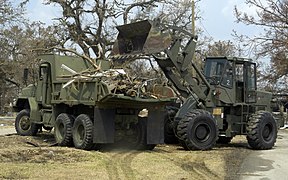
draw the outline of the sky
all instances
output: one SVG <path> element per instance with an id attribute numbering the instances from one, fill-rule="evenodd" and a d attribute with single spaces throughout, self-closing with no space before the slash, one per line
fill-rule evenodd
<path id="1" fill-rule="evenodd" d="M 199 6 L 201 13 L 202 20 L 200 22 L 196 22 L 196 26 L 201 27 L 204 31 L 204 36 L 212 37 L 215 41 L 224 40 L 233 40 L 232 36 L 233 30 L 237 31 L 239 34 L 243 34 L 252 36 L 260 33 L 260 29 L 254 26 L 248 26 L 244 24 L 240 23 L 236 23 L 236 19 L 234 13 L 234 8 L 236 5 L 238 9 L 249 14 L 256 14 L 256 9 L 252 8 L 245 4 L 245 0 L 201 0 Z M 56 17 L 62 15 L 59 7 L 44 5 L 42 0 L 30 0 L 28 5 L 27 12 L 27 16 L 30 20 L 35 21 L 39 21 L 43 22 L 47 24 L 51 24 Z"/>
<path id="2" fill-rule="evenodd" d="M 53 19 L 60 16 L 61 14 L 59 7 L 52 5 L 45 5 L 43 4 L 43 0 L 31 0 L 28 2 L 27 11 L 27 17 L 32 21 L 39 21 L 43 22 L 48 25 L 52 24 L 53 23 Z"/>
<path id="3" fill-rule="evenodd" d="M 245 12 L 251 15 L 256 15 L 256 9 L 248 6 L 245 2 L 245 0 L 207 0 L 203 0 L 200 2 L 201 14 L 203 19 L 197 25 L 204 29 L 204 34 L 216 40 L 230 40 L 233 38 L 231 35 L 235 29 L 240 34 L 250 35 L 251 36 L 255 35 L 259 33 L 260 29 L 254 26 L 248 26 L 244 24 L 240 23 L 236 23 L 236 19 L 234 14 L 234 10 L 235 6 L 241 11 Z"/>

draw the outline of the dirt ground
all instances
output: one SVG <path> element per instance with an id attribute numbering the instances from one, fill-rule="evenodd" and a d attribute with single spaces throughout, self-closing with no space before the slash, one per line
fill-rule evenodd
<path id="1" fill-rule="evenodd" d="M 0 164 L 1 168 L 0 175 L 0 179 L 37 179 L 41 178 L 50 179 L 120 179 L 176 179 L 237 179 L 239 176 L 238 172 L 243 159 L 253 150 L 247 148 L 246 140 L 244 136 L 239 136 L 233 139 L 231 144 L 227 145 L 218 145 L 209 151 L 186 151 L 178 145 L 157 145 L 155 149 L 151 151 L 138 151 L 125 149 L 118 147 L 109 148 L 99 151 L 84 151 L 73 148 L 55 146 L 53 134 L 47 132 L 43 132 L 34 137 L 19 136 L 15 134 L 3 136 L 0 136 Z M 8 125 L 0 126 L 0 132 L 2 128 L 13 127 L 13 122 Z M 7 124 L 7 122 L 0 122 L 0 124 Z"/>

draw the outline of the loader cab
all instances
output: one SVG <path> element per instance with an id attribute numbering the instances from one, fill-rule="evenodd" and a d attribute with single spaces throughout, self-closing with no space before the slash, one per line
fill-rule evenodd
<path id="1" fill-rule="evenodd" d="M 204 71 L 204 75 L 209 83 L 214 86 L 223 89 L 223 92 L 231 91 L 233 95 L 228 98 L 234 103 L 256 103 L 256 65 L 251 59 L 247 59 L 232 57 L 234 58 L 222 57 L 208 57 L 205 61 Z M 231 93 L 227 93 L 228 96 Z"/>
<path id="2" fill-rule="evenodd" d="M 236 91 L 236 100 L 239 102 L 251 103 L 255 103 L 256 101 L 256 92 L 257 88 L 256 83 L 256 63 L 252 62 L 252 60 L 250 59 L 244 59 L 234 58 L 235 67 L 235 71 Z"/>

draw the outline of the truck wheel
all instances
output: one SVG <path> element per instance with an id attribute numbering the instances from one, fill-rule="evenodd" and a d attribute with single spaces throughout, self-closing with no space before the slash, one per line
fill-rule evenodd
<path id="1" fill-rule="evenodd" d="M 216 142 L 216 143 L 221 144 L 229 144 L 233 138 L 234 137 L 231 137 L 219 136 L 217 141 Z"/>
<path id="2" fill-rule="evenodd" d="M 41 125 L 33 123 L 30 120 L 30 111 L 28 109 L 24 109 L 20 111 L 16 117 L 15 122 L 15 127 L 17 134 L 24 136 L 35 136 L 37 133 Z"/>
<path id="3" fill-rule="evenodd" d="M 276 141 L 277 135 L 277 124 L 271 113 L 266 111 L 258 111 L 249 118 L 249 121 L 247 125 L 247 135 L 246 137 L 249 145 L 254 149 L 264 150 L 265 149 L 271 149 L 274 145 Z"/>
<path id="4" fill-rule="evenodd" d="M 89 116 L 85 114 L 80 114 L 75 120 L 72 132 L 73 136 L 73 138 L 74 146 L 79 149 L 90 150 L 92 149 L 94 145 L 93 142 L 93 124 Z"/>
<path id="5" fill-rule="evenodd" d="M 133 144 L 134 148 L 138 150 L 152 150 L 154 149 L 156 145 L 154 144 L 147 144 L 147 118 L 139 118 L 138 123 L 132 127 L 135 133 L 134 132 L 135 138 Z"/>
<path id="6" fill-rule="evenodd" d="M 176 111 L 175 111 L 171 109 L 170 108 L 167 112 L 166 116 L 165 114 L 164 125 L 164 142 L 167 144 L 175 144 L 179 143 L 178 139 L 175 135 L 174 130 L 174 118 L 176 114 Z"/>
<path id="7" fill-rule="evenodd" d="M 207 150 L 212 148 L 215 144 L 218 137 L 218 129 L 215 121 L 212 115 L 208 112 L 204 110 L 196 109 L 195 109 L 185 115 L 185 117 L 180 120 L 177 126 L 177 135 L 180 139 L 181 140 L 185 142 L 186 146 L 184 149 L 193 150 Z"/>
<path id="8" fill-rule="evenodd" d="M 61 113 L 56 119 L 54 130 L 54 135 L 55 139 L 59 146 L 71 146 L 73 145 L 72 136 L 72 127 L 74 119 L 73 116 L 70 115 L 66 113 Z"/>

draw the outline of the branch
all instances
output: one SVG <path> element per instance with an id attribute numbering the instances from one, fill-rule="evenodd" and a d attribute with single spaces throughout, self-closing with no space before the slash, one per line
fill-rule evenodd
<path id="1" fill-rule="evenodd" d="M 125 10 L 123 14 L 123 20 L 124 24 L 127 24 L 128 16 L 128 14 L 132 8 L 133 9 L 135 7 L 144 7 L 149 5 L 153 5 L 153 3 L 162 1 L 160 0 L 149 0 L 151 1 L 144 2 L 140 2 L 134 3 L 128 6 Z"/>
<path id="2" fill-rule="evenodd" d="M 92 61 L 94 60 L 84 54 L 80 54 L 74 50 L 70 49 L 63 48 L 59 47 L 55 47 L 55 46 L 50 48 L 44 49 L 45 48 L 34 49 L 31 51 L 50 51 L 55 49 L 66 52 L 70 52 L 82 58 L 90 63 L 96 70 L 100 70 L 101 68 Z"/>

